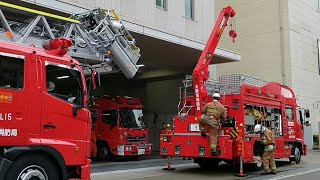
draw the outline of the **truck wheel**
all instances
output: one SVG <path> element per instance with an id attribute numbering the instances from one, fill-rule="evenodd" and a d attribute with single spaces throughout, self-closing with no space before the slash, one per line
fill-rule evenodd
<path id="1" fill-rule="evenodd" d="M 110 150 L 108 145 L 104 144 L 101 144 L 98 148 L 98 153 L 97 158 L 102 161 L 108 160 L 110 158 L 111 154 Z"/>
<path id="2" fill-rule="evenodd" d="M 45 156 L 37 155 L 27 155 L 29 156 L 24 156 L 19 158 L 14 162 L 13 163 L 8 172 L 5 179 L 16 180 L 36 180 L 34 179 L 43 180 L 55 180 L 59 179 L 59 174 L 57 168 L 55 164 L 51 162 L 51 160 Z"/>
<path id="3" fill-rule="evenodd" d="M 299 164 L 301 160 L 301 151 L 299 147 L 300 146 L 295 145 L 292 150 L 292 155 L 294 155 L 294 157 L 290 158 L 289 157 L 290 162 L 295 161 L 297 165 L 298 164 Z"/>

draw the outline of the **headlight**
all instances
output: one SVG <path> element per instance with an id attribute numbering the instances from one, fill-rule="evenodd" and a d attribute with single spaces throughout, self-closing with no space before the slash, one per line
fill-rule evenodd
<path id="1" fill-rule="evenodd" d="M 132 149 L 132 147 L 128 146 L 126 146 L 125 149 L 127 151 L 131 151 Z"/>

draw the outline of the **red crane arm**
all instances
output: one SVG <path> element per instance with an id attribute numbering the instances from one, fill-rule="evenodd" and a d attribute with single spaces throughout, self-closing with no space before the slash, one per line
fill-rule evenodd
<path id="1" fill-rule="evenodd" d="M 213 57 L 215 49 L 216 49 L 218 43 L 230 17 L 234 17 L 236 14 L 232 7 L 228 6 L 224 8 L 223 8 L 218 18 L 214 28 L 201 55 L 195 68 L 192 75 L 193 77 L 194 82 L 195 102 L 196 109 L 195 110 L 195 114 L 197 117 L 201 116 L 201 107 L 203 104 L 208 95 L 205 84 L 205 82 L 209 77 L 209 65 Z M 230 37 L 232 37 L 234 42 L 234 39 L 237 35 L 237 33 L 233 30 L 232 29 L 229 33 Z"/>

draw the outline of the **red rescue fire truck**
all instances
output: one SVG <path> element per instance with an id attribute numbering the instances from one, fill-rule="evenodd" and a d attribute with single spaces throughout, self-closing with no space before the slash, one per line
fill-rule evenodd
<path id="1" fill-rule="evenodd" d="M 92 66 L 99 66 L 108 67 L 113 72 L 123 72 L 127 78 L 133 77 L 138 69 L 137 61 L 140 57 L 139 49 L 135 45 L 135 41 L 116 15 L 112 16 L 111 12 L 98 9 L 74 16 L 74 18 L 68 18 L 0 1 L 0 148 L 0 180 L 22 179 L 26 180 L 39 179 L 49 180 L 64 179 L 77 179 L 90 180 L 91 130 L 91 115 L 88 108 L 92 103 L 89 96 L 91 89 L 95 89 L 100 83 L 99 73 L 95 72 Z"/>
<path id="2" fill-rule="evenodd" d="M 97 98 L 95 101 L 95 105 L 91 108 L 92 118 L 96 139 L 96 144 L 92 144 L 92 146 L 96 146 L 97 150 L 96 154 L 92 154 L 99 160 L 104 160 L 114 155 L 136 158 L 140 155 L 151 155 L 152 144 L 148 144 L 149 136 L 149 129 L 145 127 L 144 122 L 143 109 L 144 107 L 141 99 L 125 96 L 119 96 L 113 97 L 105 95 Z"/>
<path id="3" fill-rule="evenodd" d="M 204 168 L 217 166 L 221 160 L 229 163 L 240 162 L 240 174 L 243 173 L 242 168 L 242 163 L 249 163 L 257 168 L 262 168 L 261 159 L 257 158 L 261 155 L 261 150 L 259 144 L 261 137 L 253 133 L 253 126 L 259 123 L 272 130 L 275 135 L 275 139 L 277 144 L 277 149 L 275 153 L 275 158 L 288 158 L 292 161 L 299 163 L 302 155 L 307 155 L 307 146 L 304 142 L 304 125 L 310 125 L 304 118 L 309 118 L 309 111 L 299 107 L 295 94 L 290 88 L 274 82 L 267 82 L 250 76 L 233 74 L 220 76 L 218 81 L 208 80 L 208 67 L 219 39 L 229 17 L 233 17 L 235 13 L 231 7 L 226 7 L 222 11 L 218 19 L 217 23 L 193 73 L 193 77 L 187 76 L 183 82 L 184 86 L 181 93 L 181 100 L 178 115 L 173 118 L 174 130 L 173 135 L 163 134 L 160 137 L 160 151 L 161 155 L 171 157 L 175 156 L 186 157 L 193 157 L 195 162 Z M 208 137 L 203 137 L 200 135 L 198 118 L 201 116 L 201 108 L 205 103 L 213 101 L 210 95 L 216 91 L 220 92 L 221 96 L 221 103 L 225 105 L 228 117 L 226 123 L 222 125 L 218 141 L 218 149 L 222 153 L 219 155 L 211 155 Z M 236 37 L 235 33 L 231 30 L 229 34 L 232 37 Z"/>

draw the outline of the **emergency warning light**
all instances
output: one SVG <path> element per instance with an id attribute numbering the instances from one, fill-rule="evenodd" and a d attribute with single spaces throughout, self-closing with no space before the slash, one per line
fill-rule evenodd
<path id="1" fill-rule="evenodd" d="M 64 38 L 58 38 L 56 39 L 46 40 L 42 43 L 42 47 L 47 50 L 50 50 L 50 52 L 54 53 L 54 54 L 62 56 L 66 54 L 68 50 L 68 48 L 72 46 L 73 44 L 71 40 Z"/>

